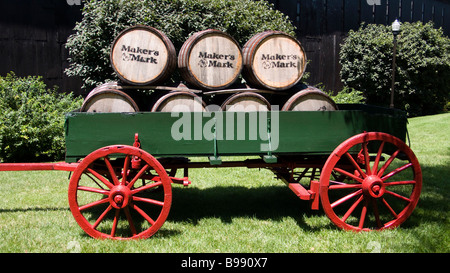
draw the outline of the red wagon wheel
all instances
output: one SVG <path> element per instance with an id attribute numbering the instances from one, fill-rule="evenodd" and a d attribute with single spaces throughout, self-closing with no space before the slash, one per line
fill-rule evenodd
<path id="1" fill-rule="evenodd" d="M 152 156 L 146 152 L 138 148 L 130 146 L 109 146 L 95 151 L 82 160 L 70 180 L 68 197 L 71 211 L 77 222 L 84 231 L 94 238 L 129 239 L 148 238 L 161 228 L 169 213 L 172 199 L 171 181 L 162 165 Z M 136 183 L 140 178 L 152 181 L 141 186 Z M 163 191 L 150 191 L 156 187 L 161 187 Z"/>
<path id="2" fill-rule="evenodd" d="M 320 193 L 321 200 L 324 211 L 334 224 L 343 229 L 354 231 L 392 228 L 397 227 L 409 217 L 416 206 L 419 199 L 422 183 L 422 174 L 418 160 L 410 148 L 401 140 L 391 135 L 384 133 L 369 132 L 357 135 L 347 140 L 337 147 L 326 162 L 320 179 L 321 188 Z M 331 173 L 337 173 L 346 179 L 333 180 L 335 176 Z"/>

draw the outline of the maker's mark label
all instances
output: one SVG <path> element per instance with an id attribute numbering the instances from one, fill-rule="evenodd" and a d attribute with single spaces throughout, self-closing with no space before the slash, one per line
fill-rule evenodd
<path id="1" fill-rule="evenodd" d="M 199 67 L 204 68 L 208 67 L 221 68 L 229 68 L 234 69 L 234 65 L 235 55 L 229 54 L 222 54 L 214 52 L 215 53 L 209 53 L 205 51 L 201 52 L 199 52 L 199 64 L 198 62 Z"/>
<path id="2" fill-rule="evenodd" d="M 299 61 L 300 57 L 298 55 L 290 54 L 262 54 L 261 57 L 262 65 L 263 69 L 287 68 L 298 68 Z"/>
<path id="3" fill-rule="evenodd" d="M 188 54 L 188 59 L 186 65 L 195 81 L 208 88 L 221 88 L 228 85 L 236 80 L 242 68 L 242 54 L 240 48 L 234 41 L 227 37 L 222 35 L 206 35 L 197 40 L 185 54 Z"/>
<path id="4" fill-rule="evenodd" d="M 133 47 L 129 45 L 122 45 L 121 49 L 122 53 L 122 60 L 125 61 L 146 63 L 153 64 L 158 64 L 158 58 L 154 58 L 159 56 L 159 51 L 157 50 L 148 49 L 139 47 Z"/>

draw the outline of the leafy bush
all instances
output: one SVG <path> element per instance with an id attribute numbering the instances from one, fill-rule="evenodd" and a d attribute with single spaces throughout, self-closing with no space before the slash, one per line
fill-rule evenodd
<path id="1" fill-rule="evenodd" d="M 282 30 L 294 36 L 294 27 L 287 17 L 280 12 L 273 9 L 272 5 L 265 1 L 239 0 L 127 0 L 120 1 L 115 0 L 91 0 L 86 2 L 83 11 L 83 19 L 75 27 L 76 33 L 70 36 L 66 45 L 70 53 L 70 66 L 65 73 L 70 76 L 81 76 L 85 88 L 91 88 L 110 80 L 118 80 L 110 64 L 109 56 L 111 45 L 117 35 L 127 27 L 138 24 L 152 26 L 164 32 L 173 43 L 178 51 L 189 36 L 198 31 L 212 28 L 227 32 L 237 40 L 242 46 L 250 37 L 259 32 L 267 30 Z"/>
<path id="2" fill-rule="evenodd" d="M 64 154 L 64 114 L 81 106 L 82 98 L 75 99 L 72 94 L 60 94 L 56 93 L 56 87 L 52 90 L 48 89 L 40 77 L 27 77 L 23 78 L 17 77 L 14 73 L 10 73 L 5 77 L 0 77 L 0 117 L 0 159 L 6 162 L 52 161 L 62 159 Z"/>
<path id="3" fill-rule="evenodd" d="M 356 90 L 352 88 L 346 87 L 344 87 L 342 91 L 341 91 L 335 95 L 334 96 L 331 92 L 327 93 L 334 101 L 335 103 L 342 104 L 360 104 L 364 103 L 366 99 L 361 91 Z"/>
<path id="4" fill-rule="evenodd" d="M 406 110 L 411 116 L 440 113 L 449 100 L 450 80 L 450 39 L 444 35 L 442 29 L 435 29 L 431 22 L 426 24 L 418 23 L 402 23 L 402 31 L 398 37 L 397 62 L 394 103 L 396 108 Z M 390 102 L 393 43 L 393 37 L 390 27 L 381 25 L 362 25 L 358 31 L 350 31 L 348 36 L 341 48 L 340 57 L 340 62 L 342 66 L 341 77 L 346 86 L 362 91 L 367 99 L 367 103 L 387 106 Z"/>
<path id="5" fill-rule="evenodd" d="M 446 105 L 444 107 L 444 112 L 447 112 L 445 113 L 450 112 L 450 101 L 448 101 Z"/>

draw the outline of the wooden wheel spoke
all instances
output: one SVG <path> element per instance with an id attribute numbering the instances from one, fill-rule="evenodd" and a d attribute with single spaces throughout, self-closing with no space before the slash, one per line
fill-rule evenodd
<path id="1" fill-rule="evenodd" d="M 340 205 L 345 202 L 361 194 L 362 194 L 362 189 L 359 190 L 354 192 L 343 197 L 336 201 L 331 204 L 331 207 L 334 208 L 339 205 Z"/>
<path id="2" fill-rule="evenodd" d="M 348 184 L 343 182 L 332 180 L 330 179 L 329 183 L 332 185 L 348 185 Z"/>
<path id="3" fill-rule="evenodd" d="M 365 172 L 363 171 L 359 165 L 351 155 L 347 152 L 346 151 L 346 155 L 348 159 L 349 159 L 351 163 L 354 167 L 361 175 L 364 179 L 367 176 Z M 361 180 L 362 182 L 362 179 Z"/>
<path id="4" fill-rule="evenodd" d="M 117 227 L 119 220 L 119 216 L 120 210 L 118 209 L 116 209 L 115 216 L 113 221 L 111 233 L 111 237 L 115 237 L 115 235 Z"/>
<path id="5" fill-rule="evenodd" d="M 390 173 L 380 179 L 382 179 L 384 181 L 395 175 L 412 166 L 412 163 L 410 163 L 403 165 L 403 166 L 396 169 L 390 172 Z"/>
<path id="6" fill-rule="evenodd" d="M 131 189 L 137 180 L 148 170 L 150 166 L 147 164 L 142 168 L 141 169 L 130 182 L 127 186 Z"/>
<path id="7" fill-rule="evenodd" d="M 392 215 L 396 220 L 398 217 L 398 215 L 388 203 L 384 198 L 381 198 L 382 202 Z"/>
<path id="8" fill-rule="evenodd" d="M 411 202 L 411 199 L 408 198 L 398 194 L 391 191 L 387 191 L 387 189 L 385 193 L 393 196 L 399 199 L 409 203 Z"/>
<path id="9" fill-rule="evenodd" d="M 104 218 L 107 214 L 113 207 L 110 205 L 109 205 L 106 210 L 102 213 L 93 225 L 92 228 L 95 229 L 97 228 L 99 224 L 103 221 Z"/>
<path id="10" fill-rule="evenodd" d="M 368 202 L 367 198 L 364 203 L 363 208 L 362 208 L 360 217 L 359 226 L 358 226 L 361 230 L 364 226 L 365 219 L 367 215 Z"/>
<path id="11" fill-rule="evenodd" d="M 331 185 L 329 186 L 329 190 L 349 189 L 361 189 L 362 187 L 362 185 L 360 184 L 352 184 L 338 183 L 340 184 Z"/>
<path id="12" fill-rule="evenodd" d="M 104 195 L 109 195 L 109 191 L 102 189 L 95 188 L 91 187 L 82 186 L 78 186 L 77 189 L 78 190 L 85 191 L 89 192 L 96 193 Z"/>
<path id="13" fill-rule="evenodd" d="M 354 175 L 355 174 L 352 174 L 340 168 L 336 168 L 338 167 L 334 168 L 333 170 L 342 174 L 358 182 L 362 183 L 363 181 L 363 179 Z"/>
<path id="14" fill-rule="evenodd" d="M 384 184 L 386 187 L 402 185 L 415 185 L 416 183 L 416 181 L 414 180 L 409 180 L 407 181 L 399 181 L 389 182 L 385 182 Z"/>
<path id="15" fill-rule="evenodd" d="M 84 175 L 85 175 L 93 181 L 99 188 L 104 189 L 104 188 L 98 181 L 98 180 L 93 177 L 89 173 L 85 172 Z"/>
<path id="16" fill-rule="evenodd" d="M 148 184 L 144 186 L 137 188 L 131 191 L 131 192 L 133 195 L 139 193 L 139 192 L 147 190 L 155 187 L 162 186 L 163 184 L 160 180 L 159 182 L 151 183 L 153 184 Z"/>
<path id="17" fill-rule="evenodd" d="M 164 206 L 164 202 L 163 202 L 156 200 L 148 198 L 144 198 L 135 196 L 132 197 L 133 201 L 136 201 L 143 202 L 154 205 L 161 206 L 161 207 Z"/>
<path id="18" fill-rule="evenodd" d="M 132 235 L 136 235 L 136 229 L 132 218 L 129 210 L 129 207 L 125 207 L 124 209 L 127 220 L 129 224 L 129 225 Z"/>
<path id="19" fill-rule="evenodd" d="M 134 209 L 152 225 L 156 224 L 155 223 L 155 221 L 144 211 L 140 208 L 134 204 L 133 206 L 133 210 Z"/>
<path id="20" fill-rule="evenodd" d="M 127 178 L 130 164 L 131 158 L 130 154 L 125 156 L 124 165 L 122 170 L 123 174 L 122 175 L 122 179 L 120 183 L 123 185 L 126 185 L 127 181 Z"/>
<path id="21" fill-rule="evenodd" d="M 400 150 L 396 150 L 398 151 L 395 151 L 385 163 L 381 169 L 379 171 L 377 175 L 380 177 L 382 176 L 385 171 L 389 166 L 392 162 L 397 156 L 399 154 Z"/>
<path id="22" fill-rule="evenodd" d="M 91 173 L 93 175 L 104 184 L 110 189 L 114 187 L 114 185 L 103 176 L 96 171 L 90 168 L 87 168 L 87 171 Z"/>
<path id="23" fill-rule="evenodd" d="M 379 148 L 374 162 L 372 170 L 372 174 L 377 174 L 377 172 L 379 164 L 384 147 L 385 143 L 385 141 L 382 141 Z"/>
<path id="24" fill-rule="evenodd" d="M 105 157 L 104 160 L 111 177 L 113 181 L 114 185 L 119 185 L 119 181 L 117 177 L 117 175 L 113 168 L 111 163 L 108 157 Z"/>
<path id="25" fill-rule="evenodd" d="M 343 217 L 341 219 L 344 223 L 348 218 L 351 214 L 352 214 L 355 209 L 363 199 L 363 198 L 362 194 L 352 205 L 347 211 Z"/>
<path id="26" fill-rule="evenodd" d="M 382 224 L 380 218 L 380 216 L 377 203 L 376 199 L 372 199 L 372 207 L 375 218 L 377 225 L 378 228 L 382 228 L 383 225 Z"/>
<path id="27" fill-rule="evenodd" d="M 106 198 L 93 202 L 90 203 L 82 206 L 80 207 L 79 208 L 80 211 L 83 211 L 99 205 L 107 203 L 109 201 L 108 198 Z"/>

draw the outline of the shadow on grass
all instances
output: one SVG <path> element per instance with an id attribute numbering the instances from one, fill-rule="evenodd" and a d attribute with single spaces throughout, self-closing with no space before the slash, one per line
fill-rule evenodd
<path id="1" fill-rule="evenodd" d="M 450 185 L 447 180 L 450 176 L 450 167 L 446 164 L 435 166 L 423 165 L 421 166 L 423 178 L 422 189 L 420 198 L 415 210 L 412 214 L 401 227 L 406 228 L 412 228 L 420 225 L 420 224 L 425 222 L 430 223 L 435 223 L 442 225 L 447 222 L 447 216 L 450 209 Z"/>
<path id="2" fill-rule="evenodd" d="M 59 208 L 55 207 L 29 207 L 27 208 L 18 208 L 4 209 L 0 209 L 0 213 L 7 213 L 26 212 L 37 212 L 44 211 L 42 212 L 53 211 L 67 211 L 71 210 L 67 207 L 63 207 Z"/>
<path id="3" fill-rule="evenodd" d="M 287 217 L 294 219 L 299 227 L 305 231 L 316 232 L 324 229 L 331 230 L 339 230 L 330 220 L 322 221 L 317 221 L 311 224 L 304 220 L 315 216 L 327 218 L 323 210 L 315 211 L 311 210 L 309 202 L 301 200 L 294 195 L 288 188 L 281 183 L 280 186 L 271 186 L 251 188 L 236 186 L 219 186 L 202 189 L 191 187 L 184 188 L 178 185 L 173 186 L 173 198 L 171 210 L 167 220 L 175 222 L 188 222 L 196 226 L 203 218 L 219 218 L 224 225 L 232 224 L 234 218 L 249 218 L 272 221 L 281 221 Z M 450 191 L 450 184 L 446 183 L 446 179 L 450 176 L 449 166 L 443 165 L 436 166 L 422 165 L 423 183 L 421 196 L 417 208 L 400 228 L 405 229 L 415 229 L 423 223 L 430 223 L 440 225 L 445 225 L 447 216 L 450 209 L 449 195 Z M 0 213 L 17 213 L 47 211 L 69 211 L 69 207 L 40 207 L 0 209 Z M 183 232 L 182 230 L 167 230 L 163 227 L 153 237 L 160 237 L 175 236 Z M 79 232 L 88 237 L 83 231 Z"/>
<path id="4" fill-rule="evenodd" d="M 332 223 L 326 226 L 316 227 L 312 227 L 304 221 L 304 217 L 316 215 L 320 216 L 325 215 L 322 210 L 316 211 L 311 210 L 309 202 L 301 200 L 292 193 L 287 187 L 279 186 L 271 186 L 254 188 L 250 188 L 235 186 L 228 186 L 224 187 L 218 186 L 204 189 L 173 187 L 173 198 L 171 211 L 168 218 L 169 221 L 184 222 L 189 222 L 196 226 L 201 219 L 208 218 L 218 218 L 225 224 L 231 224 L 234 218 L 253 218 L 261 220 L 280 221 L 287 217 L 293 218 L 302 229 L 311 231 L 323 228 L 335 228 Z"/>
<path id="5" fill-rule="evenodd" d="M 328 225 L 322 221 L 311 225 L 304 220 L 313 216 L 326 216 L 321 208 L 317 211 L 311 210 L 309 201 L 300 200 L 286 186 L 271 186 L 252 188 L 233 186 L 220 186 L 203 189 L 173 186 L 173 202 L 168 221 L 188 221 L 195 225 L 202 219 L 215 217 L 220 219 L 225 224 L 232 224 L 233 218 L 244 217 L 254 218 L 262 220 L 279 221 L 286 217 L 290 217 L 296 221 L 299 227 L 307 231 L 317 231 L 323 229 L 338 229 L 327 217 Z M 446 179 L 450 176 L 450 169 L 445 165 L 432 166 L 422 165 L 423 179 L 422 190 L 418 205 L 411 215 L 400 227 L 406 229 L 415 229 L 423 223 L 433 223 L 441 225 L 445 222 L 447 213 L 450 209 L 449 195 L 450 191 L 450 184 L 446 183 Z"/>

